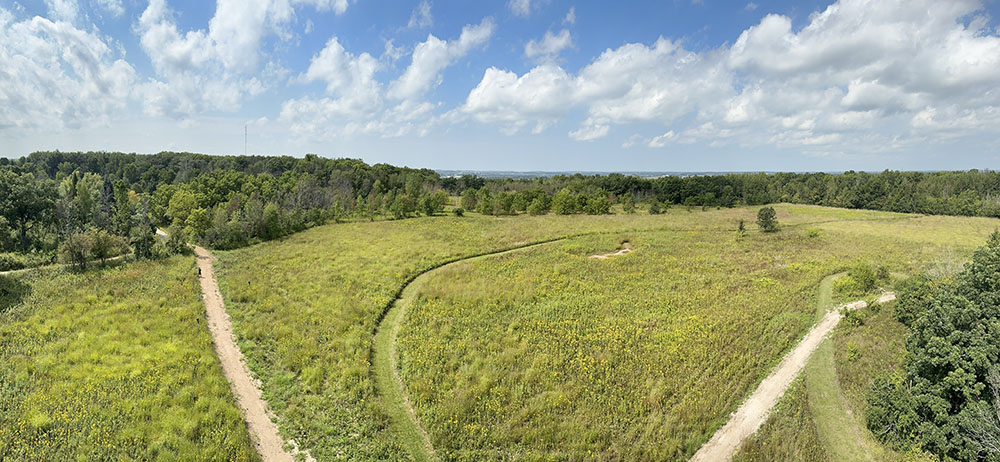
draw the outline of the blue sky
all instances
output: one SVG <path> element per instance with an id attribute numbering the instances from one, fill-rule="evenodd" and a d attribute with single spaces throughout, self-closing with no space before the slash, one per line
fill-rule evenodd
<path id="1" fill-rule="evenodd" d="M 446 169 L 692 171 L 1000 168 L 1000 33 L 995 0 L 842 0 L 835 2 L 723 2 L 708 0 L 626 2 L 515 0 L 497 2 L 330 0 L 0 0 L 0 156 L 17 157 L 36 150 L 190 151 L 217 154 L 242 154 L 247 126 L 249 153 L 354 157 L 373 162 Z"/>

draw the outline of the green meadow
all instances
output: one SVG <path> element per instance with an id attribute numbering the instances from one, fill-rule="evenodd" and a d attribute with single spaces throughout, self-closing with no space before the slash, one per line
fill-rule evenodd
<path id="1" fill-rule="evenodd" d="M 47 460 L 259 460 L 215 354 L 207 327 L 193 260 L 188 257 L 173 257 L 167 260 L 124 264 L 117 267 L 74 273 L 59 269 L 42 270 L 14 276 L 0 276 L 0 283 L 19 288 L 17 299 L 6 298 L 0 305 L 0 460 L 24 461 Z"/>

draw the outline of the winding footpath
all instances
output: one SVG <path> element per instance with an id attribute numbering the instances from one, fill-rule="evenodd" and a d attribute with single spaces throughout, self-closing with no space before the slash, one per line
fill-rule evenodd
<path id="1" fill-rule="evenodd" d="M 264 462 L 279 461 L 294 461 L 293 453 L 285 450 L 283 441 L 268 409 L 259 387 L 253 378 L 236 343 L 230 319 L 226 312 L 214 273 L 213 267 L 214 257 L 204 248 L 193 246 L 201 276 L 200 281 L 207 317 L 207 323 L 211 333 L 216 353 L 221 363 L 224 374 L 230 384 L 232 392 L 242 412 L 257 451 Z M 290 441 L 290 446 L 294 448 L 295 444 Z"/>
<path id="2" fill-rule="evenodd" d="M 771 410 L 791 383 L 803 369 L 812 354 L 841 319 L 841 312 L 868 307 L 866 301 L 856 301 L 828 311 L 816 325 L 810 330 L 793 350 L 787 354 L 770 375 L 761 382 L 757 388 L 730 418 L 728 422 L 713 435 L 711 439 L 700 448 L 690 460 L 694 462 L 707 462 L 730 461 L 745 439 L 754 433 L 766 420 Z M 890 292 L 881 296 L 875 303 L 885 303 L 895 299 L 895 294 Z"/>
<path id="3" fill-rule="evenodd" d="M 513 253 L 568 239 L 564 237 L 546 241 L 533 243 L 508 249 L 460 259 L 429 269 L 418 275 L 401 290 L 399 295 L 393 302 L 378 326 L 373 347 L 373 363 L 377 390 L 382 395 L 386 411 L 390 418 L 391 427 L 411 456 L 419 462 L 440 460 L 410 401 L 404 384 L 399 374 L 397 344 L 398 333 L 407 311 L 428 279 L 437 271 L 472 261 Z"/>

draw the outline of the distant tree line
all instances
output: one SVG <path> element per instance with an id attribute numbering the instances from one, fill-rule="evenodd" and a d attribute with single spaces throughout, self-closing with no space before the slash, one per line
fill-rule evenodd
<path id="1" fill-rule="evenodd" d="M 850 171 L 838 174 L 824 173 L 749 173 L 697 176 L 647 178 L 617 174 L 587 176 L 578 174 L 529 179 L 486 179 L 467 176 L 443 179 L 440 184 L 454 196 L 466 190 L 486 188 L 491 191 L 513 191 L 540 190 L 550 195 L 565 189 L 576 195 L 591 195 L 603 190 L 613 202 L 628 198 L 643 203 L 711 207 L 727 207 L 784 202 L 850 208 L 928 214 L 1000 217 L 1000 173 L 991 171 L 939 172 L 901 172 L 888 170 L 880 173 Z"/>
<path id="2" fill-rule="evenodd" d="M 644 178 L 619 174 L 586 176 L 579 174 L 530 179 L 488 179 L 472 176 L 443 178 L 432 170 L 403 168 L 385 164 L 369 165 L 357 159 L 328 159 L 309 154 L 302 158 L 262 156 L 216 156 L 170 152 L 148 155 L 107 152 L 37 152 L 16 160 L 0 158 L 0 252 L 15 252 L 23 261 L 11 261 L 13 253 L 0 253 L 0 268 L 55 256 L 66 242 L 75 242 L 84 249 L 77 256 L 99 259 L 109 245 L 112 253 L 129 249 L 143 256 L 183 249 L 189 239 L 217 248 L 233 248 L 276 238 L 326 222 L 348 219 L 398 219 L 443 213 L 452 201 L 457 215 L 468 211 L 491 215 L 609 213 L 617 203 L 625 213 L 634 213 L 642 203 L 649 213 L 659 213 L 670 205 L 709 208 L 786 202 L 903 212 L 1000 217 L 1000 173 L 988 171 L 947 172 L 817 173 L 756 173 L 703 176 Z M 167 228 L 171 245 L 154 238 L 155 227 Z M 64 259 L 74 260 L 74 253 L 64 252 Z"/>

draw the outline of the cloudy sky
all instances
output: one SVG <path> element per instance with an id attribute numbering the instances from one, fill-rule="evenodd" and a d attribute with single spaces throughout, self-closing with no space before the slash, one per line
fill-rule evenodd
<path id="1" fill-rule="evenodd" d="M 214 154 L 242 154 L 246 128 L 250 154 L 321 155 L 444 169 L 691 171 L 1000 168 L 1000 8 L 996 0 L 873 0 L 742 2 L 714 0 L 604 1 L 520 0 L 497 1 L 429 0 L 0 0 L 0 156 L 19 157 L 35 150 L 193 151 Z"/>

